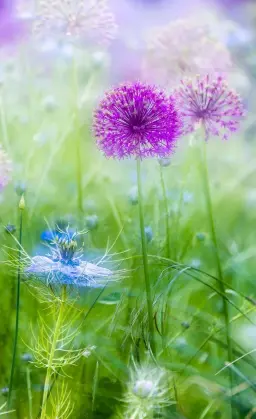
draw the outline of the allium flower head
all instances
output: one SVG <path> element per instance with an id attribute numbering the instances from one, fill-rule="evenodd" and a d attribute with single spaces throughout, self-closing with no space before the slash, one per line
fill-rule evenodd
<path id="1" fill-rule="evenodd" d="M 238 130 L 240 122 L 245 113 L 245 110 L 240 97 L 237 93 L 229 88 L 225 80 L 220 76 L 212 78 L 208 75 L 205 76 L 197 76 L 194 80 L 190 79 L 184 79 L 174 93 L 174 96 L 184 122 L 184 132 L 187 133 L 194 131 L 198 124 L 201 122 L 205 130 L 207 139 L 209 135 L 220 136 L 225 140 L 234 132 Z"/>
<path id="2" fill-rule="evenodd" d="M 53 35 L 64 37 L 68 37 L 73 40 L 90 41 L 96 42 L 101 44 L 105 44 L 112 40 L 115 36 L 117 27 L 113 15 L 109 9 L 107 0 L 39 0 L 37 17 L 35 23 L 35 32 L 42 36 Z"/>
<path id="3" fill-rule="evenodd" d="M 11 170 L 11 163 L 7 155 L 0 146 L 0 191 L 4 189 L 4 187 L 8 184 L 10 180 Z"/>
<path id="4" fill-rule="evenodd" d="M 46 279 L 47 283 L 69 285 L 94 288 L 100 287 L 104 285 L 104 280 L 109 280 L 115 275 L 112 271 L 106 268 L 100 267 L 99 265 L 90 263 L 82 259 L 82 255 L 78 248 L 77 238 L 78 233 L 69 234 L 68 228 L 65 233 L 63 230 L 61 235 L 56 235 L 50 247 L 51 253 L 47 256 L 36 256 L 31 258 L 29 266 L 25 268 L 25 273 L 29 276 L 34 276 L 38 278 Z"/>
<path id="5" fill-rule="evenodd" d="M 18 40 L 24 29 L 22 22 L 18 19 L 15 13 L 15 0 L 0 0 L 0 46 L 3 44 L 9 43 L 13 41 Z"/>
<path id="6" fill-rule="evenodd" d="M 123 84 L 106 93 L 105 97 L 101 102 L 95 112 L 93 127 L 98 146 L 104 153 L 108 157 L 118 158 L 133 157 L 137 158 L 169 156 L 174 150 L 181 126 L 180 120 L 172 99 L 167 97 L 163 91 L 153 86 L 139 82 Z"/>
<path id="7" fill-rule="evenodd" d="M 151 33 L 147 42 L 147 49 L 145 55 L 143 67 L 144 79 L 153 81 L 158 80 L 163 86 L 174 86 L 183 77 L 198 73 L 203 74 L 216 71 L 219 72 L 224 72 L 231 68 L 231 59 L 230 54 L 225 46 L 212 36 L 210 27 L 206 25 L 202 26 L 197 21 L 191 20 L 177 20 L 164 27 L 156 29 Z"/>
<path id="8" fill-rule="evenodd" d="M 131 372 L 130 382 L 129 382 L 125 400 L 127 407 L 124 417 L 138 419 L 147 418 L 149 415 L 153 417 L 154 410 L 158 410 L 174 403 L 169 397 L 170 393 L 167 377 L 165 370 L 151 366 L 145 366 L 139 367 L 135 365 L 134 369 Z"/>

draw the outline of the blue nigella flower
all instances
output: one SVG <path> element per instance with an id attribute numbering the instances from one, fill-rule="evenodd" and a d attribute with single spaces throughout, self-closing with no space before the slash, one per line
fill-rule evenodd
<path id="1" fill-rule="evenodd" d="M 99 266 L 99 265 L 88 262 L 82 259 L 81 251 L 77 248 L 78 246 L 76 239 L 79 233 L 72 233 L 67 229 L 64 233 L 62 230 L 62 236 L 56 235 L 51 242 L 50 246 L 51 253 L 46 256 L 35 256 L 30 259 L 30 265 L 25 268 L 25 273 L 29 276 L 34 276 L 40 279 L 46 280 L 48 284 L 74 285 L 84 287 L 88 287 L 95 288 L 105 286 L 104 280 L 109 279 L 114 276 L 113 271 Z"/>

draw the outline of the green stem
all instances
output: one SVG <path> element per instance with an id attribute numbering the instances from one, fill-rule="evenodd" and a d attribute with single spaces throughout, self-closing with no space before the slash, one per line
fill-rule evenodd
<path id="1" fill-rule="evenodd" d="M 81 221 L 83 214 L 83 191 L 82 172 L 81 153 L 81 141 L 80 132 L 78 132 L 77 137 L 76 151 L 77 153 L 76 161 L 77 171 L 77 199 L 78 219 Z"/>
<path id="2" fill-rule="evenodd" d="M 151 348 L 153 354 L 155 354 L 154 327 L 153 320 L 153 313 L 152 294 L 150 284 L 148 259 L 146 238 L 145 231 L 145 227 L 143 207 L 143 196 L 142 192 L 141 171 L 141 162 L 139 158 L 137 158 L 137 177 L 139 205 L 139 209 L 140 229 L 141 233 L 142 255 L 143 259 L 144 273 L 146 293 L 148 314 L 149 334 L 149 341 Z"/>
<path id="3" fill-rule="evenodd" d="M 27 366 L 26 373 L 27 387 L 28 395 L 29 413 L 29 418 L 32 419 L 33 419 L 33 413 L 32 400 L 31 383 L 30 370 L 29 366 Z"/>
<path id="4" fill-rule="evenodd" d="M 76 171 L 77 193 L 77 206 L 78 218 L 80 226 L 81 227 L 83 212 L 83 184 L 82 171 L 81 150 L 81 142 L 80 123 L 79 119 L 78 100 L 78 91 L 79 93 L 76 59 L 74 56 L 73 63 L 73 86 L 74 96 L 75 104 L 74 102 L 75 112 L 75 118 L 74 125 L 75 123 L 76 143 Z"/>
<path id="5" fill-rule="evenodd" d="M 7 403 L 8 409 L 10 408 L 11 400 L 13 385 L 14 374 L 16 358 L 17 347 L 18 337 L 19 324 L 20 304 L 20 297 L 21 275 L 21 252 L 22 240 L 23 218 L 23 209 L 20 209 L 20 226 L 19 230 L 18 251 L 18 261 L 17 284 L 16 307 L 16 314 L 15 329 L 14 342 L 12 358 L 11 372 L 10 377 L 9 386 L 8 399 Z"/>
<path id="6" fill-rule="evenodd" d="M 165 220 L 166 240 L 166 256 L 169 260 L 170 256 L 170 240 L 169 231 L 170 233 L 169 224 L 169 218 L 168 203 L 166 191 L 165 183 L 164 179 L 163 170 L 162 166 L 160 164 L 160 178 L 163 196 L 164 202 Z"/>
<path id="7" fill-rule="evenodd" d="M 44 419 L 48 416 L 46 416 L 47 405 L 48 393 L 51 387 L 51 378 L 54 371 L 53 366 L 55 353 L 56 351 L 59 338 L 64 310 L 66 295 L 66 290 L 67 289 L 63 288 L 62 299 L 61 297 L 60 305 L 58 309 L 59 310 L 57 319 L 54 332 L 53 337 L 47 368 L 46 376 L 45 378 L 43 395 L 40 419 Z"/>
<path id="8" fill-rule="evenodd" d="M 217 266 L 219 281 L 220 290 L 223 295 L 222 299 L 223 303 L 224 315 L 226 330 L 226 337 L 228 352 L 228 363 L 232 362 L 233 356 L 232 351 L 231 332 L 231 328 L 229 320 L 228 301 L 224 298 L 225 294 L 225 288 L 223 274 L 222 270 L 217 237 L 216 230 L 213 213 L 212 202 L 211 198 L 209 177 L 207 161 L 207 156 L 206 149 L 207 143 L 204 139 L 203 143 L 202 156 L 202 175 L 203 185 L 206 201 L 207 208 L 209 216 L 212 240 L 214 247 L 215 258 Z M 230 386 L 232 390 L 233 383 L 232 372 L 229 368 Z M 232 407 L 232 398 L 231 400 L 231 409 Z"/>

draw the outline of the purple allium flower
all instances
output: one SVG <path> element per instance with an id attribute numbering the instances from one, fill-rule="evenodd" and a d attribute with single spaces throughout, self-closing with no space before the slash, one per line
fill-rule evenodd
<path id="1" fill-rule="evenodd" d="M 245 110 L 240 97 L 235 91 L 230 89 L 224 79 L 220 75 L 216 78 L 212 78 L 208 75 L 204 76 L 198 76 L 194 80 L 190 79 L 186 79 L 182 81 L 180 86 L 175 90 L 174 95 L 177 105 L 180 110 L 184 125 L 184 133 L 192 132 L 197 128 L 198 123 L 202 123 L 206 132 L 207 138 L 211 135 L 220 136 L 225 140 L 234 132 L 238 130 L 240 122 L 245 113 Z"/>
<path id="2" fill-rule="evenodd" d="M 174 151 L 177 139 L 179 135 L 181 125 L 179 116 L 175 108 L 173 100 L 167 97 L 163 91 L 153 86 L 139 82 L 123 84 L 106 93 L 105 97 L 101 102 L 95 112 L 93 127 L 98 146 L 103 151 L 106 156 L 121 159 L 127 157 L 143 158 L 148 157 L 161 157 L 168 156 Z"/>
<path id="3" fill-rule="evenodd" d="M 102 44 L 108 44 L 115 37 L 117 29 L 114 17 L 108 5 L 108 0 L 56 0 L 52 1 L 46 0 L 39 0 L 37 18 L 35 22 L 35 32 L 42 36 L 53 35 L 63 38 L 68 38 L 73 40 L 90 41 Z"/>
<path id="4" fill-rule="evenodd" d="M 3 44 L 9 43 L 18 39 L 23 31 L 24 28 L 22 23 L 15 14 L 14 5 L 14 0 L 0 0 L 0 46 Z"/>
<path id="5" fill-rule="evenodd" d="M 7 155 L 0 146 L 0 193 L 4 188 L 8 184 L 10 180 L 12 167 L 11 162 L 8 157 Z"/>

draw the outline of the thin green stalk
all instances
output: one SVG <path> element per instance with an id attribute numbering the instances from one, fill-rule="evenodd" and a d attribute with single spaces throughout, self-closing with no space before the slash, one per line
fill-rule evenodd
<path id="1" fill-rule="evenodd" d="M 8 409 L 10 408 L 13 385 L 16 357 L 18 337 L 19 325 L 20 303 L 20 298 L 21 276 L 21 256 L 22 242 L 23 220 L 23 212 L 25 205 L 24 197 L 22 196 L 19 204 L 20 218 L 19 234 L 18 245 L 18 260 L 17 283 L 16 306 L 16 313 L 15 330 L 13 350 L 12 359 L 11 371 L 9 385 L 8 399 L 7 403 Z"/>
<path id="2" fill-rule="evenodd" d="M 160 164 L 160 178 L 163 196 L 164 202 L 165 221 L 166 241 L 166 256 L 169 260 L 170 256 L 170 238 L 169 233 L 170 235 L 169 220 L 168 202 L 167 197 L 165 183 L 164 179 L 163 170 L 162 166 Z"/>
<path id="3" fill-rule="evenodd" d="M 27 386 L 28 396 L 29 414 L 29 419 L 33 419 L 33 412 L 32 399 L 31 382 L 30 370 L 29 366 L 27 366 L 26 371 L 26 376 Z"/>
<path id="4" fill-rule="evenodd" d="M 76 172 L 77 194 L 77 204 L 78 220 L 81 225 L 83 213 L 83 184 L 82 171 L 82 167 L 81 154 L 82 156 L 81 147 L 81 138 L 79 117 L 78 106 L 78 80 L 76 63 L 76 59 L 74 56 L 73 63 L 73 84 L 74 98 L 75 104 L 74 102 L 75 112 L 75 119 L 74 124 L 75 122 L 76 145 L 75 144 L 76 150 Z"/>
<path id="5" fill-rule="evenodd" d="M 47 367 L 46 375 L 44 384 L 44 388 L 42 400 L 41 412 L 40 419 L 44 419 L 48 416 L 46 416 L 47 405 L 48 393 L 51 387 L 51 380 L 53 373 L 53 366 L 54 358 L 60 334 L 62 322 L 64 311 L 66 295 L 66 291 L 65 286 L 62 291 L 62 295 L 59 307 L 58 308 L 58 315 L 54 331 L 52 343 Z"/>
<path id="6" fill-rule="evenodd" d="M 223 295 L 222 298 L 223 303 L 224 315 L 226 330 L 226 337 L 228 352 L 228 362 L 232 362 L 233 357 L 232 353 L 231 330 L 229 319 L 228 302 L 224 297 L 225 293 L 225 288 L 223 274 L 222 270 L 217 237 L 216 230 L 213 213 L 212 202 L 211 198 L 209 177 L 207 161 L 207 157 L 206 148 L 207 144 L 204 139 L 202 150 L 202 165 L 201 163 L 202 171 L 202 175 L 203 187 L 205 195 L 210 224 L 212 241 L 214 246 L 214 250 L 218 273 L 220 290 Z M 232 389 L 233 383 L 232 370 L 229 370 L 230 386 Z M 232 397 L 231 399 L 231 409 L 232 407 Z"/>
<path id="7" fill-rule="evenodd" d="M 143 205 L 142 183 L 141 178 L 141 162 L 139 158 L 137 160 L 137 177 L 139 205 L 139 211 L 140 227 L 141 235 L 142 253 L 144 270 L 144 274 L 146 293 L 148 314 L 149 334 L 149 341 L 151 348 L 153 354 L 155 355 L 155 346 L 154 333 L 153 314 L 153 310 L 152 295 L 150 283 L 149 272 L 148 256 L 147 251 L 147 245 L 145 231 L 145 227 Z"/>

